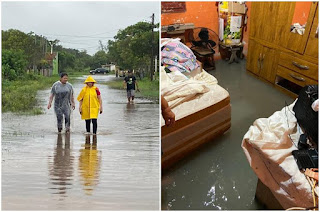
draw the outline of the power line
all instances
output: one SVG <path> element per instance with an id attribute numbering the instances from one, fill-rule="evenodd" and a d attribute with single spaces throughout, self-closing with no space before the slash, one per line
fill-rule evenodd
<path id="1" fill-rule="evenodd" d="M 89 46 L 87 47 L 85 46 L 90 44 L 86 44 L 86 41 L 93 40 L 93 39 L 102 40 L 109 39 L 107 40 L 114 39 L 117 33 L 113 36 L 112 37 L 108 36 L 97 36 L 100 35 L 107 34 L 113 32 L 120 32 L 118 31 L 123 30 L 127 27 L 123 28 L 122 28 L 106 31 L 108 32 L 97 33 L 89 35 L 81 35 L 61 34 L 53 34 L 41 33 L 41 36 L 48 36 L 52 37 L 53 36 L 57 37 L 60 41 L 60 45 L 66 45 L 71 46 L 67 44 L 69 44 L 80 45 L 84 47 L 70 47 L 68 48 L 81 49 L 86 50 L 94 48 L 99 48 L 99 45 Z M 151 22 L 146 19 L 152 18 L 154 20 L 155 17 L 154 14 L 152 16 L 148 16 L 139 21 L 136 22 L 145 22 L 149 23 Z M 67 39 L 66 42 L 62 40 Z M 152 24 L 154 24 L 154 21 L 152 21 Z M 77 40 L 80 39 L 82 40 Z"/>
<path id="2" fill-rule="evenodd" d="M 98 50 L 99 46 L 91 46 L 93 47 L 80 48 L 77 49 L 84 49 L 84 50 L 96 48 L 97 48 Z"/>
<path id="3" fill-rule="evenodd" d="M 44 33 L 44 35 L 53 36 L 63 36 L 78 37 L 87 37 L 98 38 L 94 36 L 101 35 L 106 34 L 117 31 L 119 30 L 117 29 L 114 30 L 108 31 L 107 32 L 97 33 L 89 35 L 66 35 L 52 34 L 48 34 Z M 101 36 L 97 36 L 99 37 Z"/>
<path id="4" fill-rule="evenodd" d="M 87 39 L 83 40 L 82 38 L 82 40 L 78 40 L 66 38 L 62 38 L 61 37 L 60 42 L 67 42 L 77 44 L 92 42 L 98 42 L 98 40 L 104 41 L 111 40 L 113 39 Z"/>
<path id="5" fill-rule="evenodd" d="M 100 35 L 109 33 L 121 30 L 124 30 L 120 28 L 118 29 L 117 29 L 110 31 L 96 34 L 90 35 L 62 35 L 52 34 L 48 34 L 44 33 L 43 35 L 52 36 L 58 36 L 73 37 L 77 37 L 92 38 L 112 38 L 115 36 L 111 37 L 99 37 L 101 36 L 95 37 L 96 35 Z M 147 19 L 151 18 L 151 16 L 148 16 L 144 18 L 141 20 L 137 22 L 139 22 L 143 21 L 144 22 L 148 22 L 149 24 L 149 21 Z M 134 17 L 133 15 L 132 17 Z"/>
<path id="6" fill-rule="evenodd" d="M 110 33 L 115 31 L 119 31 L 117 29 L 115 30 L 110 31 L 102 33 L 101 33 L 90 35 L 87 36 L 94 36 L 104 34 Z"/>
<path id="7" fill-rule="evenodd" d="M 92 46 L 88 46 L 76 47 L 79 48 L 90 48 L 99 47 L 99 45 L 97 44 Z"/>
<path id="8" fill-rule="evenodd" d="M 46 36 L 56 36 L 60 37 L 58 36 L 65 37 L 73 37 L 88 38 L 114 38 L 112 37 L 100 37 L 88 36 L 74 35 L 64 35 L 50 34 L 43 34 Z"/>
<path id="9" fill-rule="evenodd" d="M 88 45 L 91 45 L 85 42 L 74 42 L 64 41 L 60 41 L 60 43 L 64 43 L 73 44 Z M 94 42 L 89 42 L 92 43 Z"/>

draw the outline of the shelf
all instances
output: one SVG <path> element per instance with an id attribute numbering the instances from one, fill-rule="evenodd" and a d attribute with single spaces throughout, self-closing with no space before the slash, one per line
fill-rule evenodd
<path id="1" fill-rule="evenodd" d="M 285 90 L 291 94 L 291 96 L 295 97 L 298 96 L 299 93 L 302 88 L 302 86 L 296 84 L 280 76 L 276 76 L 275 84 L 281 88 Z"/>

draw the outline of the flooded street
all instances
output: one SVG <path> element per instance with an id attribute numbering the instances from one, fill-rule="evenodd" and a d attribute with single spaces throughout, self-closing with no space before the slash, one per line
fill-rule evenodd
<path id="1" fill-rule="evenodd" d="M 49 110 L 46 109 L 50 90 L 40 91 L 38 95 L 42 106 L 45 110 L 45 114 L 34 116 L 20 116 L 9 113 L 2 114 L 2 210 L 9 210 L 155 210 L 159 210 L 159 105 L 145 99 L 135 99 L 135 104 L 127 104 L 126 91 L 110 89 L 107 85 L 102 85 L 101 82 L 111 80 L 114 76 L 97 75 L 93 78 L 98 82 L 97 86 L 100 90 L 103 102 L 103 113 L 99 114 L 97 136 L 85 136 L 85 121 L 81 119 L 78 109 L 78 100 L 71 118 L 72 122 L 70 135 L 63 133 L 58 135 L 53 107 Z M 73 84 L 75 93 L 75 99 L 84 85 L 85 75 Z"/>

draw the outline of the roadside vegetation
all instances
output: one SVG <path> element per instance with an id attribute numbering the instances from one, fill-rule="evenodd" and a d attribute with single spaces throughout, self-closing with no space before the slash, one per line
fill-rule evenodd
<path id="1" fill-rule="evenodd" d="M 141 97 L 149 99 L 154 101 L 159 102 L 159 81 L 158 79 L 151 81 L 147 78 L 143 78 L 142 80 L 137 79 L 138 85 L 140 92 L 136 92 L 136 97 Z M 111 88 L 116 89 L 124 89 L 123 86 L 123 79 L 125 78 L 115 78 L 117 79 L 104 83 L 107 85 Z"/>
<path id="2" fill-rule="evenodd" d="M 10 112 L 28 114 L 42 114 L 36 95 L 39 90 L 48 88 L 60 78 L 57 76 L 41 76 L 49 74 L 48 70 L 53 70 L 53 59 L 56 55 L 50 53 L 50 48 L 53 47 L 53 52 L 58 54 L 58 61 L 57 65 L 59 73 L 64 72 L 68 73 L 71 84 L 77 76 L 88 75 L 90 70 L 102 67 L 102 65 L 111 64 L 115 64 L 122 70 L 132 69 L 137 70 L 145 76 L 150 76 L 151 67 L 150 63 L 155 57 L 159 58 L 157 49 L 159 49 L 159 32 L 155 30 L 153 44 L 154 54 L 154 58 L 151 58 L 152 34 L 152 29 L 159 26 L 159 24 L 155 25 L 145 22 L 139 22 L 124 29 L 119 30 L 112 40 L 109 40 L 106 46 L 99 40 L 99 50 L 92 56 L 85 51 L 80 51 L 76 49 L 65 48 L 59 44 L 60 40 L 48 40 L 45 36 L 39 35 L 33 32 L 25 33 L 16 29 L 2 30 L 2 112 Z M 141 92 L 141 96 L 148 98 L 153 98 L 158 99 L 159 85 L 159 80 L 152 81 L 147 77 L 139 81 Z M 108 85 L 114 88 L 122 84 L 122 80 L 118 81 L 116 80 Z"/>
<path id="3" fill-rule="evenodd" d="M 22 79 L 13 81 L 5 80 L 2 81 L 2 112 L 9 112 L 9 111 L 22 114 L 33 114 L 31 115 L 41 114 L 42 112 L 41 108 L 37 107 L 38 104 L 36 96 L 39 89 L 40 90 L 46 88 L 52 85 L 57 80 L 58 76 L 45 77 L 38 75 L 30 75 L 21 80 Z"/>

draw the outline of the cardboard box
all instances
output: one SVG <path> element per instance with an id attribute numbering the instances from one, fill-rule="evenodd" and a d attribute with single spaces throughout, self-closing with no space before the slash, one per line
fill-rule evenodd
<path id="1" fill-rule="evenodd" d="M 228 9 L 226 9 L 226 4 L 224 1 L 224 4 L 219 4 L 219 10 L 224 12 L 228 12 L 232 13 L 231 12 L 235 13 L 244 14 L 246 13 L 246 7 L 244 3 L 240 4 L 239 2 L 227 2 L 228 4 Z"/>

